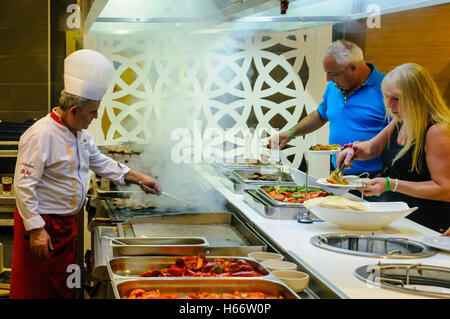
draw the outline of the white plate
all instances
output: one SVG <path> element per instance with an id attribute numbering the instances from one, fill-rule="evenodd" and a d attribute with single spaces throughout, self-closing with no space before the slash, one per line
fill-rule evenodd
<path id="1" fill-rule="evenodd" d="M 317 206 L 308 208 L 314 215 L 325 221 L 339 226 L 340 228 L 352 230 L 377 230 L 390 224 L 393 222 L 405 217 L 417 209 L 417 207 L 410 208 L 406 203 L 402 202 L 361 202 L 368 207 L 369 211 L 362 211 L 346 210 L 322 207 Z"/>
<path id="2" fill-rule="evenodd" d="M 318 155 L 331 155 L 336 154 L 340 152 L 340 150 L 325 150 L 317 151 L 311 150 L 307 150 L 306 152 L 311 154 Z"/>
<path id="3" fill-rule="evenodd" d="M 358 176 L 354 175 L 347 175 L 343 177 L 345 178 L 343 179 L 348 180 L 348 184 L 347 185 L 331 183 L 327 181 L 327 178 L 323 178 L 317 179 L 316 183 L 320 185 L 325 186 L 332 188 L 350 189 L 354 189 L 362 187 L 362 183 L 363 179 L 358 179 Z"/>
<path id="4" fill-rule="evenodd" d="M 335 194 L 333 195 L 341 196 L 349 191 L 347 190 L 349 189 L 343 189 L 324 187 L 323 185 L 319 185 L 317 182 L 317 178 L 311 175 L 308 175 L 308 186 L 311 187 L 319 187 L 326 191 Z M 304 186 L 306 183 L 306 173 L 293 168 L 290 168 L 290 172 L 293 179 L 297 186 Z"/>
<path id="5" fill-rule="evenodd" d="M 450 237 L 448 236 L 429 236 L 431 237 L 426 237 L 422 239 L 422 242 L 431 247 L 439 249 L 450 252 Z"/>

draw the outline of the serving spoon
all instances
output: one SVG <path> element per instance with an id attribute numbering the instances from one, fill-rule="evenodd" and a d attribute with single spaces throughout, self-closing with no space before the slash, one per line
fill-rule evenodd
<path id="1" fill-rule="evenodd" d="M 102 237 L 106 239 L 110 240 L 118 244 L 123 245 L 128 245 L 116 239 L 103 235 Z"/>

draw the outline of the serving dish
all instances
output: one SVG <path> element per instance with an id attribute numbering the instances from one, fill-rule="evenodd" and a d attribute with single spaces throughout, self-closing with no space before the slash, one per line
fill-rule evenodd
<path id="1" fill-rule="evenodd" d="M 126 244 L 123 245 L 110 241 L 114 256 L 132 256 L 155 255 L 195 255 L 201 252 L 209 246 L 206 238 L 202 237 L 119 237 L 114 239 Z"/>
<path id="2" fill-rule="evenodd" d="M 111 281 L 112 280 L 125 277 L 150 278 L 146 272 L 157 269 L 158 270 L 166 269 L 173 265 L 177 264 L 177 259 L 190 258 L 196 258 L 189 256 L 178 257 L 160 256 L 135 256 L 131 257 L 127 256 L 128 257 L 116 257 L 108 258 L 107 265 Z M 235 256 L 207 256 L 205 258 L 206 262 L 212 264 L 219 259 L 223 259 L 225 261 L 236 261 L 241 260 L 253 267 L 255 271 L 262 275 L 262 276 L 251 278 L 261 278 L 272 275 L 271 274 L 268 269 L 261 265 L 261 263 L 250 258 Z M 178 276 L 163 277 L 165 276 L 154 276 L 153 278 L 165 279 L 176 278 Z M 191 278 L 196 278 L 200 279 L 211 278 L 211 277 L 192 277 Z M 236 277 L 222 277 L 225 278 L 238 278 Z M 246 278 L 250 277 L 242 276 L 241 278 Z M 147 276 L 147 277 L 140 276 L 142 275 Z"/>
<path id="3" fill-rule="evenodd" d="M 361 204 L 367 205 L 368 211 L 347 210 L 315 206 L 313 207 L 309 207 L 310 212 L 325 221 L 336 225 L 343 229 L 358 230 L 377 230 L 407 216 L 419 208 L 416 207 L 410 208 L 405 202 L 365 202 Z"/>
<path id="4" fill-rule="evenodd" d="M 149 279 L 139 280 L 135 280 L 113 281 L 113 290 L 116 299 L 121 299 L 129 295 L 132 290 L 137 289 L 142 289 L 146 291 L 157 289 L 161 294 L 176 294 L 182 298 L 191 294 L 201 293 L 228 294 L 232 295 L 236 291 L 240 293 L 261 292 L 270 297 L 277 297 L 281 296 L 285 299 L 301 299 L 294 291 L 281 281 L 275 280 L 262 279 L 258 280 L 241 278 L 237 279 L 215 278 L 206 278 L 201 280 L 182 278 L 172 278 L 168 280 Z"/>

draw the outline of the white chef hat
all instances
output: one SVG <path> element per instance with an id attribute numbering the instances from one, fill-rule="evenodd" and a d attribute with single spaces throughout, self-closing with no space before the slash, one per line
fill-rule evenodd
<path id="1" fill-rule="evenodd" d="M 65 58 L 64 63 L 64 90 L 68 93 L 92 100 L 101 100 L 105 93 L 112 79 L 114 72 L 113 64 L 103 55 L 97 51 L 86 49 L 76 51 Z"/>

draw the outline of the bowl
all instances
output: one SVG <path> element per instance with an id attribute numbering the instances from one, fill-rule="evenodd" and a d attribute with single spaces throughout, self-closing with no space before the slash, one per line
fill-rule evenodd
<path id="1" fill-rule="evenodd" d="M 271 271 L 276 270 L 297 270 L 297 265 L 294 263 L 280 260 L 276 260 L 272 259 L 273 260 L 266 260 L 261 262 L 261 266 L 262 265 Z"/>
<path id="2" fill-rule="evenodd" d="M 281 254 L 268 252 L 251 252 L 253 253 L 249 253 L 248 256 L 249 257 L 253 258 L 260 262 L 262 261 L 269 260 L 283 260 L 284 258 Z"/>
<path id="3" fill-rule="evenodd" d="M 403 202 L 368 202 L 364 204 L 370 209 L 367 211 L 345 210 L 341 209 L 329 208 L 316 206 L 308 208 L 312 214 L 327 222 L 334 224 L 344 229 L 353 230 L 377 230 L 407 216 L 416 210 L 417 210 L 417 207 L 409 208 L 407 204 Z"/>
<path id="4" fill-rule="evenodd" d="M 309 283 L 309 274 L 308 274 L 304 272 L 291 270 L 276 270 L 272 272 L 272 273 L 286 284 L 293 290 L 296 292 L 300 292 L 307 288 Z"/>

